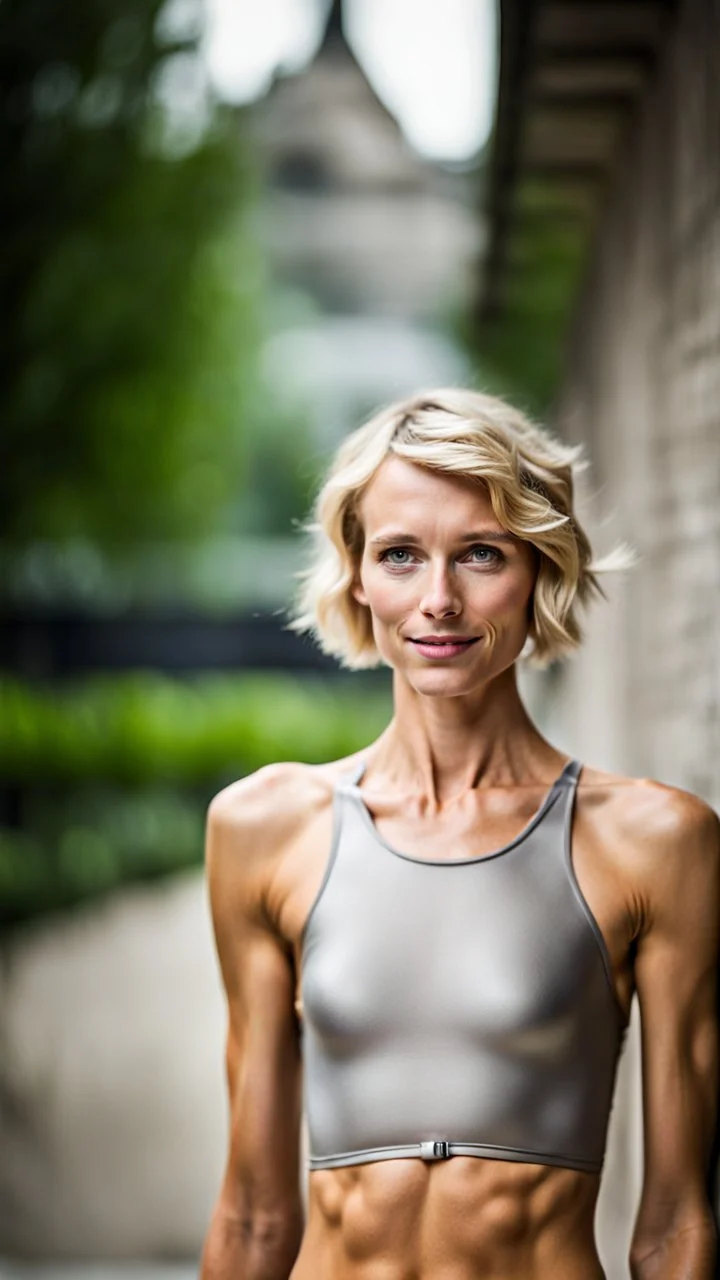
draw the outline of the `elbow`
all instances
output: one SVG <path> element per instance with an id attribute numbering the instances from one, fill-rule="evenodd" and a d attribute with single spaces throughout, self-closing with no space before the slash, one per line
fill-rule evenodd
<path id="1" fill-rule="evenodd" d="M 219 1203 L 212 1218 L 204 1247 L 199 1280 L 287 1280 L 299 1250 L 303 1229 L 302 1207 L 299 1199 L 296 1204 L 288 1205 L 273 1210 L 232 1207 Z"/>
<path id="2" fill-rule="evenodd" d="M 249 1256 L 268 1265 L 274 1263 L 279 1275 L 285 1280 L 286 1272 L 285 1267 L 289 1271 L 296 1258 L 303 1230 L 303 1216 L 300 1204 L 274 1212 L 259 1211 L 245 1218 L 242 1226 L 244 1238 Z M 274 1280 L 275 1272 L 271 1266 L 267 1278 Z M 259 1270 L 258 1275 L 265 1279 L 264 1272 Z"/>
<path id="3" fill-rule="evenodd" d="M 700 1213 L 691 1221 L 686 1221 L 681 1225 L 668 1226 L 666 1230 L 636 1232 L 630 1249 L 629 1266 L 632 1280 L 663 1280 L 667 1277 L 686 1274 L 710 1279 L 714 1272 L 713 1268 L 716 1256 L 717 1234 L 713 1216 L 708 1205 L 707 1212 Z"/>

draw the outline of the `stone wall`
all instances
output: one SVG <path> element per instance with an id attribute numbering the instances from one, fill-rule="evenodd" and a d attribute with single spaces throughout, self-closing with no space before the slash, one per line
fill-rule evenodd
<path id="1" fill-rule="evenodd" d="M 572 332 L 567 375 L 558 416 L 565 435 L 586 445 L 592 464 L 592 490 L 586 494 L 586 508 L 600 551 L 619 537 L 629 540 L 641 557 L 637 569 L 611 585 L 611 601 L 592 612 L 587 646 L 557 680 L 555 716 L 567 747 L 597 765 L 657 779 L 692 790 L 720 808 L 720 299 L 720 4 L 715 0 L 685 0 L 637 124 L 627 144 L 604 211 L 590 269 Z M 635 1035 L 628 1047 L 628 1084 L 618 1101 L 618 1140 L 624 1147 L 616 1187 L 606 1185 L 600 1219 L 613 1222 L 616 1249 L 628 1238 L 641 1176 L 640 1127 L 637 1113 L 639 1054 Z"/>

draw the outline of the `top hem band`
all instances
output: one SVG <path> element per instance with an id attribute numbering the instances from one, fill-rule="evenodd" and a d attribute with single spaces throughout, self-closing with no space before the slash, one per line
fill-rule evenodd
<path id="1" fill-rule="evenodd" d="M 433 1162 L 457 1156 L 495 1159 L 568 1168 L 590 1173 L 601 1173 L 602 1161 L 588 1159 L 579 1156 L 545 1153 L 502 1146 L 451 1142 L 444 1140 L 432 1140 L 411 1144 L 364 1149 L 328 1156 L 308 1156 L 309 1171 L 362 1164 L 390 1159 L 415 1158 Z"/>

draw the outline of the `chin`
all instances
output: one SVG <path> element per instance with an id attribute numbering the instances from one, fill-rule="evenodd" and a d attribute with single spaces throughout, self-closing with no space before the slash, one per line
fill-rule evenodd
<path id="1" fill-rule="evenodd" d="M 454 671 L 448 669 L 424 670 L 396 668 L 406 682 L 418 693 L 428 696 L 460 696 L 471 692 L 486 681 L 487 675 L 478 672 Z"/>

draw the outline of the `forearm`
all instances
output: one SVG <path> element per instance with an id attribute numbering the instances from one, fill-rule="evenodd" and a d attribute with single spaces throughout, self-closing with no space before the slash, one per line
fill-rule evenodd
<path id="1" fill-rule="evenodd" d="M 633 1280 L 714 1280 L 717 1243 L 717 1235 L 712 1216 L 709 1212 L 707 1218 L 659 1238 L 655 1243 L 635 1243 L 631 1252 L 630 1271 Z"/>
<path id="2" fill-rule="evenodd" d="M 246 1215 L 230 1212 L 221 1203 L 216 1209 L 210 1224 L 202 1256 L 199 1280 L 288 1280 L 299 1250 L 303 1231 L 302 1207 L 299 1203 L 285 1212 L 272 1215 Z"/>

